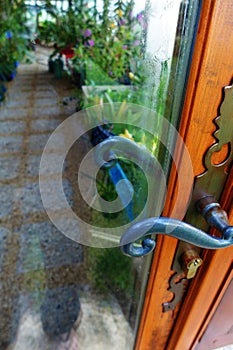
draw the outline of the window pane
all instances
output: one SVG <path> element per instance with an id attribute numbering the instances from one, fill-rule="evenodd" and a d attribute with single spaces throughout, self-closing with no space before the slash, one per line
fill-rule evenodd
<path id="1" fill-rule="evenodd" d="M 80 349 L 105 350 L 132 349 L 137 332 L 144 300 L 152 255 L 132 259 L 122 255 L 119 245 L 121 234 L 135 221 L 149 216 L 160 215 L 163 207 L 175 138 L 174 128 L 165 129 L 166 121 L 178 128 L 198 16 L 199 2 L 190 0 L 112 1 L 12 1 L 13 6 L 6 0 L 0 10 L 1 22 L 0 40 L 1 76 L 0 88 L 8 88 L 8 96 L 0 106 L 0 141 L 3 145 L 0 155 L 2 166 L 0 170 L 1 195 L 0 262 L 0 348 L 6 348 L 11 342 L 13 349 L 64 349 L 77 341 Z M 120 136 L 120 147 L 109 153 L 112 166 L 108 168 L 105 163 L 98 164 L 99 153 L 95 151 L 105 141 Z M 15 68 L 17 60 L 21 61 L 16 75 Z M 74 215 L 79 218 L 80 228 L 74 219 Z"/>

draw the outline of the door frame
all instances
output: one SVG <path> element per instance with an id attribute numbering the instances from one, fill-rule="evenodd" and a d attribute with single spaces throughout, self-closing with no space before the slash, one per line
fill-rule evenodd
<path id="1" fill-rule="evenodd" d="M 177 349 L 188 350 L 193 349 L 203 333 L 210 317 L 217 305 L 216 301 L 219 294 L 224 288 L 224 282 L 232 263 L 233 247 L 218 251 L 205 251 L 203 264 L 195 278 L 191 282 L 187 293 L 182 303 L 176 307 L 175 311 L 162 312 L 162 304 L 172 299 L 172 294 L 168 291 L 169 285 L 169 280 L 174 273 L 172 266 L 177 246 L 177 240 L 170 237 L 158 236 L 157 243 L 153 258 L 150 275 L 135 346 L 135 350 L 173 350 Z M 216 126 L 213 121 L 218 115 L 218 109 L 222 101 L 222 91 L 223 87 L 230 85 L 233 74 L 233 5 L 232 0 L 205 0 L 202 4 L 200 18 L 194 48 L 181 120 L 179 132 L 187 147 L 193 164 L 194 175 L 196 176 L 204 172 L 203 157 L 207 149 L 217 141 L 213 136 Z M 176 200 L 176 169 L 172 167 L 168 185 L 167 198 L 162 216 L 169 216 Z M 233 222 L 233 210 L 231 206 L 233 168 L 229 175 L 220 200 L 222 207 L 227 211 L 231 225 Z M 180 165 L 182 168 L 182 157 L 180 157 Z"/>

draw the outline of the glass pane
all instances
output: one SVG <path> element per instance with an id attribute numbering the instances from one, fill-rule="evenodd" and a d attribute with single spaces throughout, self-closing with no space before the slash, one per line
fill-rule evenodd
<path id="1" fill-rule="evenodd" d="M 199 9 L 198 1 L 187 0 L 115 1 L 50 1 L 28 0 L 14 1 L 2 0 L 0 10 L 1 27 L 0 32 L 0 139 L 1 145 L 0 192 L 1 214 L 0 245 L 0 349 L 7 349 L 10 343 L 13 350 L 42 349 L 129 350 L 133 348 L 144 300 L 152 255 L 139 258 L 124 257 L 119 248 L 121 236 L 133 222 L 149 216 L 160 215 L 163 207 L 176 132 L 179 123 Z M 99 162 L 102 140 L 119 140 L 121 147 L 107 154 L 110 158 L 105 159 L 111 167 Z"/>

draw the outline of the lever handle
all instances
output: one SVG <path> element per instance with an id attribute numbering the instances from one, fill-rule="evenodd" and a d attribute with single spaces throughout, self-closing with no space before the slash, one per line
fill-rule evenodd
<path id="1" fill-rule="evenodd" d="M 218 237 L 212 236 L 200 229 L 196 228 L 189 224 L 175 219 L 164 217 L 154 217 L 145 219 L 131 226 L 122 236 L 120 242 L 121 249 L 124 254 L 129 256 L 138 257 L 146 255 L 153 251 L 156 244 L 154 240 L 146 237 L 152 234 L 161 234 L 170 236 L 202 248 L 211 249 L 216 249 L 228 247 L 233 245 L 233 226 L 229 225 L 226 212 L 222 209 L 213 196 L 207 195 L 203 195 L 195 200 L 197 209 L 206 220 L 209 225 L 214 227 L 221 232 L 222 237 Z M 142 148 L 132 141 L 117 136 L 109 138 L 98 145 L 95 152 L 95 160 L 100 166 L 113 167 L 116 162 L 116 152 L 126 157 L 137 161 L 143 165 L 144 160 L 147 159 L 151 173 L 155 174 L 156 167 L 155 163 L 155 159 L 148 150 Z"/>
<path id="2" fill-rule="evenodd" d="M 153 251 L 156 245 L 154 240 L 146 237 L 152 234 L 161 234 L 170 236 L 202 248 L 211 249 L 216 249 L 228 247 L 233 245 L 233 226 L 230 226 L 225 212 L 211 195 L 206 197 L 198 201 L 197 205 L 202 214 L 210 225 L 220 230 L 222 237 L 218 237 L 212 236 L 207 233 L 184 222 L 172 218 L 162 217 L 157 218 L 155 217 L 145 219 L 133 225 L 125 232 L 121 238 L 120 244 L 122 252 L 126 255 L 136 257 L 144 256 Z M 141 243 L 137 243 L 140 239 Z"/>

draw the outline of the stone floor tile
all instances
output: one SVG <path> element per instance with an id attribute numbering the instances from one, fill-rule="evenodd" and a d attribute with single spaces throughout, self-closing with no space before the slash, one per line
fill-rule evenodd
<path id="1" fill-rule="evenodd" d="M 20 208 L 21 212 L 24 214 L 32 214 L 38 212 L 45 212 L 42 201 L 39 186 L 39 182 L 31 182 L 33 183 L 28 183 L 23 187 L 15 190 L 14 200 Z M 50 180 L 43 182 L 43 188 L 47 197 L 47 200 L 49 204 L 49 207 L 55 210 L 65 209 L 67 207 L 59 193 L 57 192 L 57 188 L 59 184 L 59 180 Z M 73 202 L 72 199 L 72 188 L 70 182 L 67 180 L 63 180 L 63 189 L 65 197 L 71 207 Z"/>
<path id="2" fill-rule="evenodd" d="M 0 188 L 0 209 L 1 207 L 0 213 L 0 217 L 1 219 L 7 216 L 10 216 L 12 212 L 13 207 L 14 195 L 14 187 L 11 185 L 1 185 Z"/>
<path id="3" fill-rule="evenodd" d="M 46 98 L 44 99 L 58 97 L 57 91 L 49 89 L 51 90 L 44 90 L 35 92 L 34 96 L 36 100 L 37 99 L 41 99 Z"/>
<path id="4" fill-rule="evenodd" d="M 46 106 L 51 107 L 49 108 L 56 106 L 58 102 L 56 98 L 56 96 L 51 97 L 53 98 L 41 98 L 37 99 L 35 98 L 34 104 L 33 102 L 34 107 L 42 107 L 46 108 Z"/>
<path id="5" fill-rule="evenodd" d="M 10 232 L 8 229 L 2 226 L 0 226 L 0 273 L 1 271 L 3 260 L 3 255 L 5 251 L 6 243 L 6 238 L 9 236 Z"/>
<path id="6" fill-rule="evenodd" d="M 0 153 L 16 152 L 20 152 L 21 150 L 23 139 L 23 137 L 21 136 L 15 136 L 3 137 L 4 136 L 0 137 Z"/>
<path id="7" fill-rule="evenodd" d="M 7 91 L 7 95 L 9 100 L 12 99 L 18 100 L 23 99 L 30 99 L 32 96 L 33 92 L 32 90 L 30 91 L 26 91 L 22 92 L 20 88 L 14 88 L 12 87 L 8 93 Z"/>
<path id="8" fill-rule="evenodd" d="M 30 86 L 21 86 L 20 88 L 22 92 L 31 92 L 32 91 L 32 87 Z"/>
<path id="9" fill-rule="evenodd" d="M 22 92 L 30 92 L 34 90 L 34 86 L 32 82 L 30 85 L 30 83 L 22 81 L 22 82 L 20 81 L 12 87 L 15 89 L 17 89 L 21 91 Z"/>
<path id="10" fill-rule="evenodd" d="M 4 108 L 0 109 L 0 119 L 11 119 L 24 118 L 30 115 L 30 110 L 27 108 Z"/>
<path id="11" fill-rule="evenodd" d="M 35 93 L 42 93 L 48 91 L 52 90 L 51 89 L 51 87 L 48 83 L 47 85 L 45 84 L 43 85 L 37 85 L 35 89 Z"/>
<path id="12" fill-rule="evenodd" d="M 39 186 L 39 182 L 33 182 L 31 183 L 27 183 L 24 187 L 15 189 L 15 194 L 14 199 L 15 203 L 19 206 L 20 209 L 23 214 L 32 214 L 38 212 L 45 212 L 42 202 L 40 194 Z"/>
<path id="13" fill-rule="evenodd" d="M 82 248 L 79 244 L 72 241 L 68 239 L 50 222 L 41 222 L 39 223 L 25 224 L 20 228 L 19 232 L 21 239 L 20 245 L 21 245 L 22 256 L 27 256 L 29 251 L 33 249 L 35 258 L 37 265 L 46 263 L 46 267 L 49 268 L 60 267 L 66 265 L 73 265 L 79 263 L 83 261 L 83 252 Z M 27 265 L 25 260 L 24 263 L 24 269 L 31 270 L 35 267 L 35 261 L 31 262 Z M 43 248 L 43 255 L 42 257 L 41 247 Z"/>
<path id="14" fill-rule="evenodd" d="M 62 122 L 58 119 L 36 119 L 38 120 L 33 120 L 31 123 L 31 130 L 34 131 L 52 131 L 56 129 L 56 127 Z"/>
<path id="15" fill-rule="evenodd" d="M 29 98 L 25 99 L 25 97 L 20 99 L 15 99 L 13 95 L 11 98 L 12 99 L 7 99 L 5 104 L 7 108 L 8 106 L 9 108 L 13 107 L 14 108 L 29 107 L 31 103 L 31 99 Z"/>
<path id="16" fill-rule="evenodd" d="M 41 156 L 39 155 L 31 155 L 33 156 L 29 156 L 27 162 L 27 176 L 39 176 L 39 169 L 41 158 Z"/>
<path id="17" fill-rule="evenodd" d="M 18 175 L 18 171 L 20 159 L 15 157 L 9 157 L 7 158 L 0 158 L 0 180 L 4 180 L 13 179 Z"/>
<path id="18" fill-rule="evenodd" d="M 35 135 L 30 135 L 29 138 L 29 150 L 32 151 L 43 151 L 44 148 L 47 142 L 50 135 L 48 134 L 39 134 Z"/>
<path id="19" fill-rule="evenodd" d="M 44 151 L 46 145 L 46 152 L 64 152 L 65 150 L 65 146 L 64 135 L 57 132 L 57 133 L 53 135 L 53 138 L 51 143 L 50 141 L 48 145 L 47 142 L 50 136 L 50 134 L 43 134 L 31 135 L 29 138 L 29 148 L 30 152 L 39 151 Z"/>
<path id="20" fill-rule="evenodd" d="M 22 225 L 17 232 L 20 238 L 19 242 L 20 246 L 19 260 L 17 266 L 17 271 L 19 274 L 24 273 L 35 270 L 44 270 L 44 265 L 42 253 L 40 245 L 40 241 L 39 238 L 41 234 L 45 234 L 49 231 L 51 231 L 51 224 L 48 222 L 43 222 L 41 223 L 34 223 Z"/>
<path id="21" fill-rule="evenodd" d="M 0 133 L 8 134 L 17 133 L 22 133 L 25 129 L 26 123 L 23 121 L 0 121 Z"/>
<path id="22" fill-rule="evenodd" d="M 16 107 L 14 108 L 23 107 L 29 107 L 31 103 L 31 101 L 28 97 L 28 99 L 23 98 L 21 99 L 13 99 L 13 100 L 11 99 L 6 101 L 6 107 Z"/>
<path id="23" fill-rule="evenodd" d="M 49 180 L 45 180 L 41 181 L 41 189 L 43 192 L 43 196 L 46 196 L 47 205 L 54 210 L 67 209 L 67 204 L 64 200 L 64 196 L 70 207 L 73 205 L 73 192 L 71 184 L 68 180 L 64 179 L 63 180 L 63 192 L 65 193 L 61 194 L 58 190 L 59 185 L 60 187 L 60 182 L 57 180 L 47 179 Z"/>
<path id="24" fill-rule="evenodd" d="M 39 176 L 39 167 L 40 169 L 40 174 L 43 175 L 51 175 L 58 174 L 60 173 L 59 164 L 63 161 L 64 157 L 62 154 L 54 153 L 44 154 L 44 160 L 43 164 L 44 164 L 43 168 L 40 168 L 41 155 L 33 155 L 29 156 L 27 163 L 27 175 L 30 176 Z M 63 167 L 63 171 L 65 170 L 66 164 Z"/>
<path id="25" fill-rule="evenodd" d="M 55 106 L 42 107 L 34 108 L 33 115 L 33 117 L 38 118 L 49 116 L 55 116 L 55 117 L 60 115 L 60 110 L 59 106 L 55 105 Z"/>

